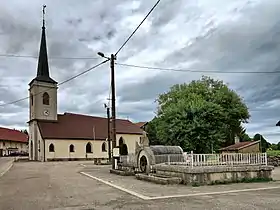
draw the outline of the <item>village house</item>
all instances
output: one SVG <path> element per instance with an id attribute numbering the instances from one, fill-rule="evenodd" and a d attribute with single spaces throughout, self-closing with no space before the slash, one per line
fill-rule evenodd
<path id="1" fill-rule="evenodd" d="M 237 142 L 234 144 L 224 148 L 222 148 L 219 150 L 223 153 L 259 153 L 260 151 L 260 141 L 248 141 L 244 142 Z"/>
<path id="2" fill-rule="evenodd" d="M 48 62 L 45 27 L 43 24 L 37 71 L 37 75 L 29 84 L 29 122 L 29 159 L 38 161 L 61 160 L 82 160 L 86 159 L 103 160 L 107 160 L 109 156 L 108 151 L 108 144 L 107 137 L 108 129 L 107 118 L 98 117 L 72 113 L 57 114 L 57 91 L 58 89 L 57 82 L 50 77 Z M 143 130 L 128 120 L 116 119 L 117 146 L 124 148 L 120 151 L 125 154 L 134 152 L 136 143 L 140 141 L 140 139 L 143 135 Z"/>
<path id="3" fill-rule="evenodd" d="M 29 152 L 28 151 L 28 135 L 20 131 L 12 129 L 1 127 L 0 128 L 0 157 L 3 156 L 7 156 L 12 154 L 13 153 L 21 154 Z"/>
<path id="4" fill-rule="evenodd" d="M 147 127 L 148 122 L 139 122 L 135 123 L 136 125 L 145 131 L 146 129 L 146 125 Z"/>

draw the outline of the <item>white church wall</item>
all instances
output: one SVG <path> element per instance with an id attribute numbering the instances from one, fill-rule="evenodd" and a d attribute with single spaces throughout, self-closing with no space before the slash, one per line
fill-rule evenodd
<path id="1" fill-rule="evenodd" d="M 108 142 L 104 140 L 84 140 L 80 139 L 76 140 L 66 139 L 46 139 L 45 142 L 45 150 L 46 160 L 59 159 L 95 159 L 93 158 L 100 159 L 107 159 L 108 157 Z M 128 148 L 128 153 L 134 153 L 135 149 L 135 141 L 139 142 L 142 135 L 130 134 L 117 134 L 117 147 L 119 144 L 119 140 L 121 136 Z M 92 146 L 92 153 L 86 153 L 86 145 L 90 142 Z M 54 152 L 50 152 L 49 149 L 50 144 L 54 144 Z M 105 143 L 106 145 L 106 150 L 102 152 L 102 144 Z M 70 145 L 74 145 L 74 152 L 70 152 Z M 112 145 L 111 143 L 111 147 L 112 149 Z"/>
<path id="2" fill-rule="evenodd" d="M 102 143 L 106 141 L 94 140 L 84 140 L 56 139 L 47 139 L 45 144 L 46 154 L 46 159 L 74 159 L 72 158 L 79 159 L 85 159 L 100 158 L 104 159 L 108 158 L 108 152 L 102 152 Z M 92 152 L 90 153 L 86 153 L 86 146 L 89 142 L 91 145 Z M 49 149 L 50 144 L 54 144 L 54 152 L 50 152 Z M 74 152 L 70 152 L 70 145 L 74 145 Z M 108 148 L 107 143 L 106 144 L 106 148 Z"/>
<path id="3" fill-rule="evenodd" d="M 124 142 L 127 146 L 128 150 L 128 153 L 135 153 L 135 142 L 140 142 L 140 137 L 144 135 L 134 134 L 117 134 L 116 136 L 117 142 L 117 146 L 119 146 L 119 141 L 121 137 L 123 138 Z"/>

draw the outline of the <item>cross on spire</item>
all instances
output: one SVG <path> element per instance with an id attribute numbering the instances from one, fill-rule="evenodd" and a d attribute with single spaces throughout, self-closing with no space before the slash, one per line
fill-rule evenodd
<path id="1" fill-rule="evenodd" d="M 46 5 L 43 5 L 42 14 L 43 12 L 43 28 L 45 28 L 45 11 Z"/>

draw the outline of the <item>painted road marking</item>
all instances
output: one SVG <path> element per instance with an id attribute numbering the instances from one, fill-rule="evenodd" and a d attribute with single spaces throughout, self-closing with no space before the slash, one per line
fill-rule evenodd
<path id="1" fill-rule="evenodd" d="M 280 185 L 278 186 L 261 188 L 257 188 L 241 189 L 237 190 L 221 191 L 214 192 L 198 193 L 186 194 L 178 195 L 158 196 L 153 197 L 144 195 L 127 189 L 111 183 L 102 179 L 98 178 L 84 172 L 79 172 L 82 174 L 98 181 L 108 185 L 112 187 L 120 190 L 127 193 L 144 200 L 156 200 L 160 199 L 177 198 L 203 196 L 207 196 L 223 194 L 237 193 L 241 192 L 260 191 L 265 190 L 280 189 Z"/>
<path id="2" fill-rule="evenodd" d="M 9 163 L 9 166 L 0 174 L 0 178 L 1 177 L 10 170 L 10 169 L 13 165 L 13 160 L 10 165 Z"/>
<path id="3" fill-rule="evenodd" d="M 81 166 L 86 167 L 88 167 L 84 164 L 80 164 Z"/>
<path id="4" fill-rule="evenodd" d="M 172 198 L 190 197 L 201 196 L 217 195 L 222 194 L 238 193 L 241 192 L 259 191 L 266 190 L 276 189 L 280 189 L 280 186 L 276 186 L 276 187 L 256 188 L 244 189 L 237 190 L 221 191 L 216 192 L 198 193 L 193 194 L 177 195 L 162 196 L 154 197 L 150 197 L 149 200 L 165 199 Z"/>
<path id="5" fill-rule="evenodd" d="M 117 185 L 113 184 L 109 182 L 93 176 L 84 172 L 79 172 L 82 174 L 98 181 L 108 185 L 112 187 L 120 190 L 127 193 L 137 197 L 144 200 L 148 200 L 151 198 L 146 196 L 145 196 L 141 194 L 135 192 L 124 188 Z"/>

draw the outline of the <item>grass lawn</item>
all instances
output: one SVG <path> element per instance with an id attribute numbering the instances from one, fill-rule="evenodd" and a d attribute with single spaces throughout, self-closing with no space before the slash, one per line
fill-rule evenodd
<path id="1" fill-rule="evenodd" d="M 270 156 L 280 156 L 280 150 L 267 150 L 267 155 Z"/>

